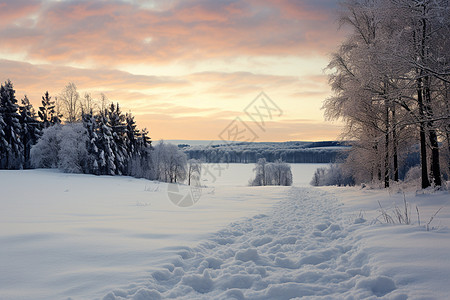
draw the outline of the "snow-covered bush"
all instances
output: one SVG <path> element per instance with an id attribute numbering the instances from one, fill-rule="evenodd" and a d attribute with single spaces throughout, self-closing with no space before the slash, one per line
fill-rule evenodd
<path id="1" fill-rule="evenodd" d="M 318 168 L 315 172 L 311 181 L 310 184 L 314 186 L 329 186 L 333 185 L 342 186 L 355 185 L 354 181 L 351 175 L 347 174 L 340 165 L 336 164 L 332 164 L 327 168 Z"/>
<path id="2" fill-rule="evenodd" d="M 43 130 L 43 133 L 36 144 L 32 147 L 30 151 L 30 155 L 31 165 L 35 168 L 58 168 L 58 155 L 60 148 L 60 134 L 62 126 L 58 125 L 54 125 Z"/>
<path id="3" fill-rule="evenodd" d="M 68 124 L 62 127 L 59 137 L 60 141 L 59 143 L 60 147 L 58 155 L 59 160 L 58 163 L 58 167 L 65 172 L 72 173 L 86 173 L 88 170 L 87 162 L 89 161 L 86 146 L 89 140 L 86 129 L 81 123 L 74 123 L 72 124 Z"/>
<path id="4" fill-rule="evenodd" d="M 293 179 L 290 165 L 279 160 L 273 163 L 267 163 L 265 158 L 260 158 L 254 169 L 255 174 L 255 178 L 250 180 L 250 185 L 254 186 L 277 185 L 288 186 L 292 185 L 292 181 Z"/>
<path id="5" fill-rule="evenodd" d="M 59 168 L 65 172 L 74 173 L 80 173 L 87 172 L 88 170 L 87 162 L 89 161 L 86 147 L 88 140 L 85 127 L 80 123 L 75 123 L 62 126 L 58 125 L 52 126 L 43 130 L 43 134 L 36 144 L 31 148 L 31 163 L 33 167 L 40 168 Z"/>
<path id="6" fill-rule="evenodd" d="M 405 176 L 405 182 L 419 182 L 421 178 L 421 170 L 420 166 L 416 166 L 411 168 L 407 171 L 407 172 Z"/>

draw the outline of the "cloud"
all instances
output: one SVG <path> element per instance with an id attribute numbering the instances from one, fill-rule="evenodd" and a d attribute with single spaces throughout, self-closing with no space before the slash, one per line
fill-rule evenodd
<path id="1" fill-rule="evenodd" d="M 217 1 L 172 1 L 165 5 L 160 1 L 152 8 L 140 6 L 139 2 L 107 1 L 68 1 L 31 2 L 20 1 L 16 13 L 5 19 L 0 34 L 2 41 L 0 49 L 7 52 L 21 52 L 30 59 L 59 64 L 77 63 L 87 65 L 108 66 L 140 63 L 163 64 L 175 62 L 189 62 L 211 58 L 219 58 L 266 55 L 275 56 L 325 54 L 339 39 L 339 34 L 329 29 L 333 19 L 330 8 L 321 1 L 317 4 L 313 1 L 272 0 L 264 1 L 225 0 Z"/>
<path id="2" fill-rule="evenodd" d="M 14 1 L 3 1 L 0 4 L 0 26 L 4 27 L 3 26 L 16 23 L 18 21 L 22 21 L 21 26 L 25 26 L 29 25 L 29 18 L 34 14 L 40 10 L 41 6 L 40 1 L 32 0 L 16 0 Z"/>
<path id="3" fill-rule="evenodd" d="M 0 59 L 0 68 L 2 72 L 8 78 L 0 78 L 3 80 L 10 79 L 20 91 L 27 93 L 40 90 L 42 94 L 47 90 L 57 93 L 69 82 L 74 82 L 84 90 L 93 90 L 101 92 L 107 92 L 125 90 L 135 95 L 148 97 L 148 93 L 140 93 L 134 91 L 145 90 L 149 90 L 159 88 L 167 88 L 174 89 L 183 87 L 189 85 L 188 81 L 179 78 L 160 76 L 136 75 L 121 71 L 106 69 L 85 69 L 61 66 L 47 65 L 34 65 L 30 63 L 6 60 Z"/>
<path id="4" fill-rule="evenodd" d="M 202 132 L 201 138 L 207 140 L 221 140 L 220 133 L 230 124 L 231 120 L 227 119 L 219 119 L 207 117 L 175 117 L 168 115 L 152 114 L 136 116 L 137 122 L 150 130 L 150 135 L 153 140 L 166 139 L 175 139 L 192 140 L 199 139 L 199 132 Z M 330 126 L 329 124 L 316 122 L 309 120 L 289 120 L 277 122 L 267 122 L 266 131 L 261 131 L 255 124 L 247 123 L 255 132 L 258 137 L 256 141 L 288 141 L 301 140 L 305 141 L 328 140 L 337 140 L 342 126 L 338 125 Z M 151 124 L 147 120 L 152 120 Z"/>

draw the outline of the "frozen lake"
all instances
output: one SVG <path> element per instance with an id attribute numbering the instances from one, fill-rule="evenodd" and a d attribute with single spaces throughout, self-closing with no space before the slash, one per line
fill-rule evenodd
<path id="1" fill-rule="evenodd" d="M 253 175 L 253 169 L 256 164 L 204 164 L 203 168 L 209 171 L 205 177 L 204 184 L 209 185 L 224 186 L 222 185 L 235 186 L 247 186 L 249 180 Z M 316 169 L 320 167 L 327 167 L 329 164 L 290 164 L 293 176 L 293 185 L 303 187 L 308 186 Z"/>

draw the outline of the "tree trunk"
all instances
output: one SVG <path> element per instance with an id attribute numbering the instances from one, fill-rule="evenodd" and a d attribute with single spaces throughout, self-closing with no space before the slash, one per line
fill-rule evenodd
<path id="1" fill-rule="evenodd" d="M 424 119 L 425 115 L 424 112 L 424 108 L 422 96 L 422 79 L 419 77 L 417 80 L 417 93 L 419 108 L 419 114 L 421 119 L 420 124 L 420 136 L 421 170 L 421 174 L 422 178 L 421 183 L 423 189 L 429 187 L 430 183 L 428 177 L 427 157 L 426 144 L 425 122 Z"/>
<path id="2" fill-rule="evenodd" d="M 396 123 L 396 117 L 395 102 L 392 107 L 392 122 L 393 126 L 392 127 L 392 133 L 393 151 L 393 155 L 394 173 L 394 181 L 398 182 L 399 180 L 398 160 L 397 140 Z"/>
<path id="3" fill-rule="evenodd" d="M 387 188 L 389 187 L 389 178 L 390 180 L 389 171 L 390 171 L 389 164 L 389 109 L 388 104 L 386 99 L 385 101 L 385 143 L 384 148 L 385 152 L 384 163 L 384 187 Z"/>
<path id="4" fill-rule="evenodd" d="M 441 186 L 442 184 L 440 168 L 439 155 L 439 148 L 437 136 L 436 131 L 434 127 L 433 121 L 427 121 L 427 125 L 429 133 L 429 139 L 431 147 L 431 170 L 434 180 L 434 184 L 437 186 Z M 425 109 L 427 116 L 429 120 L 434 116 L 433 111 L 431 105 L 431 96 L 429 78 L 427 75 L 424 79 L 424 95 L 426 106 L 425 104 Z"/>

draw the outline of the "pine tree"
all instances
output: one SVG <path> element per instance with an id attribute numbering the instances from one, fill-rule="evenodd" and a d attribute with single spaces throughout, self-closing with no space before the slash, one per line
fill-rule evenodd
<path id="1" fill-rule="evenodd" d="M 8 80 L 0 88 L 0 115 L 2 119 L 2 127 L 0 133 L 0 169 L 21 169 L 23 166 L 23 145 L 21 139 L 21 125 L 19 121 L 20 117 L 17 111 L 18 111 L 17 99 L 15 97 L 15 91 L 10 80 Z"/>
<path id="2" fill-rule="evenodd" d="M 134 118 L 131 113 L 127 113 L 125 117 L 126 121 L 126 131 L 125 131 L 127 139 L 126 138 L 127 146 L 127 151 L 129 155 L 131 155 L 135 154 L 138 150 L 138 138 L 140 133 L 138 129 L 135 121 Z"/>
<path id="3" fill-rule="evenodd" d="M 117 168 L 115 162 L 115 148 L 113 135 L 112 130 L 108 123 L 107 111 L 106 110 L 96 116 L 95 121 L 95 131 L 97 135 L 97 143 L 96 145 L 98 149 L 98 165 L 99 173 L 103 175 L 115 175 Z"/>
<path id="4" fill-rule="evenodd" d="M 48 92 L 47 90 L 43 97 L 42 98 L 42 105 L 39 109 L 38 114 L 43 124 L 43 127 L 46 128 L 55 124 L 60 124 L 62 115 L 58 114 L 55 110 L 55 102 L 51 101 L 51 97 Z"/>
<path id="5" fill-rule="evenodd" d="M 24 168 L 31 168 L 30 159 L 30 152 L 31 148 L 37 141 L 40 136 L 41 132 L 41 124 L 36 118 L 36 113 L 27 96 L 25 95 L 21 102 L 23 103 L 19 108 L 20 113 L 21 133 L 21 137 L 23 145 L 23 156 L 24 160 L 23 165 Z"/>
<path id="6" fill-rule="evenodd" d="M 83 125 L 86 129 L 88 137 L 88 141 L 86 147 L 89 154 L 88 157 L 87 167 L 87 172 L 93 174 L 98 175 L 100 174 L 99 163 L 100 155 L 99 150 L 97 145 L 99 142 L 98 136 L 96 130 L 96 121 L 93 115 L 92 110 L 90 110 L 89 113 L 83 113 L 82 117 L 82 121 Z"/>
<path id="7" fill-rule="evenodd" d="M 108 120 L 107 125 L 111 128 L 112 139 L 110 142 L 111 148 L 114 154 L 114 163 L 116 167 L 115 171 L 117 175 L 122 175 L 126 173 L 126 163 L 128 159 L 127 146 L 127 139 L 126 130 L 125 117 L 120 110 L 118 102 L 117 105 L 111 104 L 108 110 Z"/>

